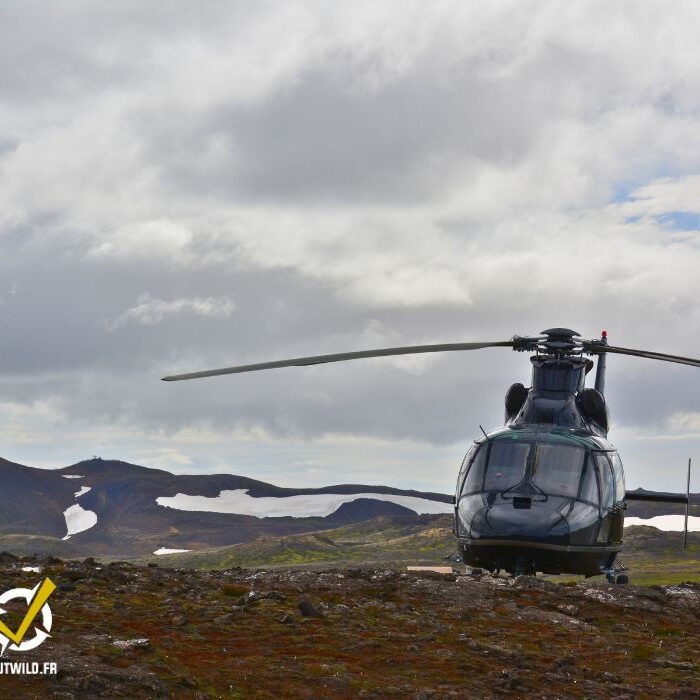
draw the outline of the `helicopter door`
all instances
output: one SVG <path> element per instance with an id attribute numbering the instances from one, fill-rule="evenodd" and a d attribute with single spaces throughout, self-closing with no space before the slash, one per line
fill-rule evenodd
<path id="1" fill-rule="evenodd" d="M 454 531 L 457 536 L 463 535 L 468 533 L 464 531 L 462 520 L 459 515 L 460 500 L 466 495 L 482 489 L 484 467 L 488 450 L 488 443 L 481 447 L 477 444 L 473 444 L 463 461 L 458 478 L 455 499 L 454 498 L 455 516 L 455 524 Z"/>
<path id="2" fill-rule="evenodd" d="M 458 535 L 461 535 L 460 521 L 458 513 L 459 503 L 462 493 L 464 481 L 467 472 L 478 448 L 478 444 L 473 444 L 468 451 L 462 462 L 458 476 L 454 501 L 454 510 L 455 524 L 453 532 Z"/>
<path id="3" fill-rule="evenodd" d="M 479 444 L 474 443 L 467 452 L 463 460 L 458 476 L 455 497 L 455 507 L 458 504 L 463 488 L 464 479 L 475 454 L 479 447 Z"/>
<path id="4" fill-rule="evenodd" d="M 615 483 L 611 465 L 605 453 L 595 453 L 595 459 L 600 487 L 601 523 L 597 539 L 598 544 L 602 544 L 621 540 L 617 536 L 621 526 L 620 522 L 622 515 L 622 509 L 615 507 Z"/>
<path id="5" fill-rule="evenodd" d="M 612 542 L 621 542 L 623 538 L 624 522 L 624 510 L 625 488 L 622 464 L 619 456 L 617 452 L 610 452 L 606 454 L 611 463 L 615 483 L 614 512 L 610 535 Z"/>

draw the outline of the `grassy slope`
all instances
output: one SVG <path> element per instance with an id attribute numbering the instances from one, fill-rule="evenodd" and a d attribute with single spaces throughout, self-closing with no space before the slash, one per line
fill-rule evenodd
<path id="1" fill-rule="evenodd" d="M 142 561 L 157 561 L 160 565 L 205 569 L 219 569 L 237 566 L 248 567 L 299 567 L 370 565 L 403 566 L 410 564 L 445 564 L 443 558 L 455 552 L 451 516 L 423 517 L 419 523 L 385 517 L 328 531 L 283 537 L 263 537 L 249 543 L 191 553 L 155 557 Z M 700 582 L 700 533 L 689 533 L 689 548 L 682 550 L 682 535 L 678 533 L 665 533 L 649 527 L 634 527 L 626 529 L 625 544 L 620 558 L 630 569 L 634 582 L 648 585 L 686 581 Z"/>
<path id="2" fill-rule="evenodd" d="M 620 559 L 630 567 L 632 577 L 635 583 L 647 585 L 666 584 L 673 584 L 687 581 L 700 582 L 700 533 L 688 533 L 688 547 L 684 550 L 682 546 L 682 533 L 662 532 L 652 527 L 635 527 L 626 528 L 625 545 Z"/>
<path id="3" fill-rule="evenodd" d="M 456 550 L 451 536 L 452 521 L 450 516 L 425 516 L 419 519 L 384 517 L 321 532 L 280 537 L 264 536 L 252 542 L 188 553 L 147 558 L 139 561 L 156 561 L 161 565 L 207 569 L 218 569 L 236 566 L 251 567 L 330 565 L 337 566 L 375 564 L 437 563 Z"/>

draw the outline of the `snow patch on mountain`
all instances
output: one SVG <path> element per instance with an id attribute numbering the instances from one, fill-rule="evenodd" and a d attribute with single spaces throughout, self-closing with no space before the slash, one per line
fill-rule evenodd
<path id="1" fill-rule="evenodd" d="M 184 553 L 192 550 L 187 549 L 179 549 L 161 547 L 153 552 L 154 555 L 165 555 L 169 554 Z"/>
<path id="2" fill-rule="evenodd" d="M 248 494 L 248 488 L 247 489 L 223 490 L 215 497 L 198 496 L 179 493 L 172 497 L 159 497 L 155 499 L 160 506 L 187 511 L 200 511 L 244 515 L 260 518 L 269 517 L 326 517 L 333 513 L 344 504 L 360 499 L 370 499 L 391 502 L 407 508 L 419 514 L 453 513 L 454 508 L 452 504 L 418 497 L 393 494 L 367 493 L 347 494 L 310 494 L 281 497 L 253 497 Z"/>
<path id="3" fill-rule="evenodd" d="M 60 475 L 64 477 L 62 478 L 73 479 L 80 479 L 85 478 L 84 476 L 80 475 L 74 475 L 70 474 L 72 475 Z"/>
<path id="4" fill-rule="evenodd" d="M 625 517 L 624 527 L 636 525 L 650 526 L 664 531 L 679 532 L 684 532 L 684 515 L 673 514 L 675 515 L 661 515 L 652 517 L 647 519 L 636 517 Z M 700 516 L 689 516 L 688 521 L 688 532 L 700 532 Z"/>
<path id="5" fill-rule="evenodd" d="M 73 535 L 87 530 L 93 527 L 97 524 L 98 520 L 96 513 L 82 508 L 79 504 L 74 504 L 64 511 L 64 515 L 67 529 L 67 533 L 62 540 L 67 540 Z"/>
<path id="6" fill-rule="evenodd" d="M 91 490 L 91 487 L 85 486 L 81 486 L 80 490 L 76 492 L 74 494 L 76 498 L 77 498 L 87 493 Z"/>

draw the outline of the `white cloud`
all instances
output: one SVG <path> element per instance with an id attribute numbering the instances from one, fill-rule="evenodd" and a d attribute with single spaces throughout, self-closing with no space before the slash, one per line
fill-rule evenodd
<path id="1" fill-rule="evenodd" d="M 162 447 L 145 450 L 141 453 L 132 457 L 139 464 L 147 465 L 148 467 L 181 472 L 194 464 L 194 460 L 187 454 L 181 450 L 174 447 Z"/>
<path id="2" fill-rule="evenodd" d="M 126 225 L 112 232 L 103 234 L 100 241 L 90 250 L 88 254 L 97 258 L 108 257 L 123 259 L 144 257 L 156 260 L 165 258 L 176 261 L 180 260 L 186 255 L 188 247 L 192 240 L 192 233 L 182 224 L 165 219 L 150 221 L 144 221 Z"/>
<path id="3" fill-rule="evenodd" d="M 187 299 L 182 298 L 169 301 L 150 297 L 147 293 L 139 297 L 136 305 L 128 309 L 106 325 L 113 331 L 128 324 L 151 325 L 157 325 L 169 317 L 186 314 L 211 318 L 227 318 L 237 309 L 232 299 L 224 298 L 217 299 L 212 297 Z"/>
<path id="4" fill-rule="evenodd" d="M 629 217 L 643 217 L 648 219 L 672 212 L 687 212 L 700 213 L 700 174 L 674 178 L 664 178 L 654 181 L 635 190 L 630 193 L 630 201 L 622 203 L 619 208 L 622 214 Z"/>
<path id="5" fill-rule="evenodd" d="M 675 439 L 687 439 L 689 438 L 700 439 L 700 411 L 693 411 L 691 412 L 678 412 L 674 413 L 668 417 L 662 429 L 663 433 L 655 437 L 660 438 Z"/>
<path id="6" fill-rule="evenodd" d="M 266 443 L 277 446 L 261 461 L 278 481 L 314 454 L 319 442 L 290 447 L 289 440 L 323 440 L 323 457 L 352 480 L 370 471 L 423 481 L 432 449 L 443 459 L 478 423 L 495 424 L 501 417 L 503 388 L 513 380 L 527 381 L 528 363 L 505 352 L 380 360 L 163 388 L 156 380 L 170 371 L 357 348 L 474 339 L 494 340 L 562 324 L 592 335 L 607 327 L 614 343 L 693 355 L 700 332 L 698 232 L 667 218 L 674 212 L 698 213 L 700 165 L 700 7 L 693 2 L 623 4 L 494 2 L 480 5 L 455 1 L 331 4 L 310 1 L 275 4 L 170 3 L 166 10 L 135 2 L 46 6 L 40 25 L 31 6 L 18 3 L 0 8 L 0 59 L 5 68 L 0 93 L 0 265 L 3 319 L 2 436 L 7 452 L 19 460 L 58 464 L 64 456 L 108 451 L 196 469 L 233 466 L 215 445 L 249 445 L 244 435 L 256 435 L 255 449 L 237 453 L 248 464 Z M 633 359 L 610 358 L 609 394 L 622 450 L 629 449 L 635 472 L 657 480 L 663 453 L 638 447 L 648 434 L 677 434 L 670 460 L 692 451 L 696 405 L 692 373 Z M 185 455 L 148 452 L 186 429 L 209 438 L 172 447 Z"/>

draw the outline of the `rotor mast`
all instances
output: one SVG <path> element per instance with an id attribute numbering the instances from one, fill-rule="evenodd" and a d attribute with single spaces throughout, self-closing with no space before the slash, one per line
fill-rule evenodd
<path id="1" fill-rule="evenodd" d="M 606 353 L 602 350 L 598 355 L 595 382 L 595 390 L 604 396 L 606 368 Z M 600 344 L 607 347 L 607 331 L 603 330 L 601 336 Z"/>

